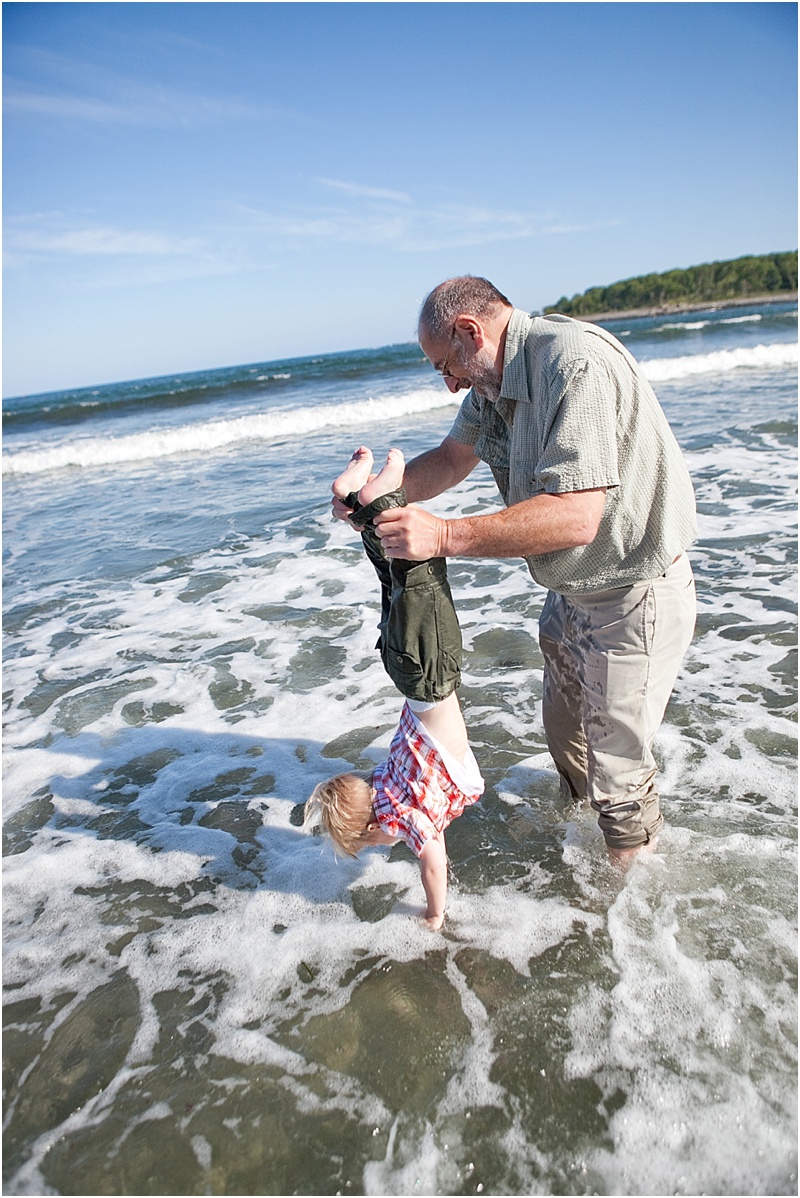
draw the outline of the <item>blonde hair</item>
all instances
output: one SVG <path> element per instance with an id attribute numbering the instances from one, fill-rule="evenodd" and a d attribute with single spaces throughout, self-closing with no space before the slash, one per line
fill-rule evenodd
<path id="1" fill-rule="evenodd" d="M 303 823 L 304 829 L 308 830 L 318 825 L 329 835 L 336 848 L 346 856 L 353 857 L 364 847 L 363 840 L 372 811 L 372 772 L 366 773 L 351 772 L 338 775 L 318 785 L 306 802 Z"/>

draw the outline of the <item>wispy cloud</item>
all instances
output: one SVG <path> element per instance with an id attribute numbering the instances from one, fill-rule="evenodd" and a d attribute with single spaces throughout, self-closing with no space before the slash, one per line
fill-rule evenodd
<path id="1" fill-rule="evenodd" d="M 412 198 L 406 193 L 387 189 L 365 186 L 344 181 L 318 177 L 317 182 L 329 188 L 334 189 L 354 197 L 371 199 L 395 201 L 404 204 L 412 204 Z"/>
<path id="2" fill-rule="evenodd" d="M 420 202 L 404 191 L 319 178 L 314 182 L 337 190 L 353 202 L 339 205 L 294 205 L 292 209 L 239 207 L 240 212 L 250 218 L 254 229 L 264 235 L 308 241 L 386 246 L 401 252 L 413 253 L 482 245 L 503 241 L 566 235 L 606 227 L 615 222 L 601 221 L 567 223 L 551 212 L 514 211 L 465 203 L 452 199 Z"/>
<path id="3" fill-rule="evenodd" d="M 14 254 L 27 253 L 52 255 L 63 254 L 77 256 L 147 256 L 168 257 L 198 254 L 202 247 L 198 239 L 174 238 L 162 233 L 117 229 L 106 226 L 85 227 L 59 230 L 20 228 L 12 223 L 6 233 L 6 248 Z"/>
<path id="4" fill-rule="evenodd" d="M 273 106 L 253 104 L 235 97 L 212 96 L 165 88 L 136 85 L 120 86 L 115 96 L 89 95 L 64 90 L 38 91 L 15 86 L 12 82 L 6 89 L 3 104 L 6 115 L 24 114 L 46 118 L 108 124 L 165 127 L 184 127 L 215 122 L 254 121 L 273 118 L 303 120 L 299 113 Z"/>
<path id="5" fill-rule="evenodd" d="M 324 205 L 311 203 L 264 207 L 234 205 L 224 218 L 217 209 L 214 219 L 188 229 L 132 227 L 87 213 L 43 212 L 5 219 L 4 256 L 6 267 L 17 275 L 28 269 L 53 266 L 63 271 L 77 287 L 153 285 L 171 281 L 270 270 L 296 247 L 314 245 L 321 254 L 331 245 L 410 254 L 569 234 L 603 227 L 600 221 L 569 225 L 551 213 L 523 212 L 463 203 L 449 197 L 419 204 L 410 194 L 389 188 L 341 182 L 342 203 Z"/>
<path id="6" fill-rule="evenodd" d="M 212 236 L 175 235 L 165 231 L 117 227 L 109 224 L 71 221 L 60 213 L 40 213 L 6 220 L 3 254 L 9 281 L 41 267 L 69 278 L 71 286 L 83 289 L 118 289 L 133 286 L 150 286 L 187 280 L 229 275 L 241 269 L 244 254 L 234 246 L 222 251 Z"/>
<path id="7" fill-rule="evenodd" d="M 408 220 L 402 215 L 389 212 L 357 212 L 334 208 L 309 207 L 304 210 L 294 205 L 291 211 L 262 209 L 238 205 L 236 211 L 248 220 L 250 236 L 257 239 L 272 239 L 285 243 L 287 239 L 305 243 L 309 241 L 369 245 L 390 245 L 400 243 L 406 232 Z"/>
<path id="8" fill-rule="evenodd" d="M 33 48 L 17 51 L 18 69 L 7 65 L 4 79 L 3 104 L 6 117 L 25 116 L 95 123 L 157 127 L 183 127 L 213 123 L 285 119 L 304 122 L 307 118 L 298 111 L 266 102 L 255 102 L 241 95 L 215 91 L 213 81 L 201 90 L 167 86 L 76 59 Z"/>

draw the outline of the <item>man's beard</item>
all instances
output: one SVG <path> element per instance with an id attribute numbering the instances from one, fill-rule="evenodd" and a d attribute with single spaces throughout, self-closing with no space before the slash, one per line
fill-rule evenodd
<path id="1" fill-rule="evenodd" d="M 492 403 L 496 403 L 500 396 L 502 381 L 502 374 L 498 371 L 490 354 L 486 349 L 480 349 L 475 352 L 468 362 L 462 360 L 458 365 L 467 372 L 467 376 L 476 391 Z"/>

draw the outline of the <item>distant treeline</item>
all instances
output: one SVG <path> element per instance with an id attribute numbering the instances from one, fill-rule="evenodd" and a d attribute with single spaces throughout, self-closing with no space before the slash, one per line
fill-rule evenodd
<path id="1" fill-rule="evenodd" d="M 573 316 L 584 316 L 610 312 L 624 312 L 641 309 L 678 307 L 683 304 L 699 304 L 707 302 L 738 301 L 746 298 L 796 291 L 798 282 L 798 253 L 794 251 L 757 256 L 750 256 L 632 278 L 604 287 L 593 287 L 571 298 L 563 297 L 555 305 L 544 308 L 544 313 L 557 312 Z"/>

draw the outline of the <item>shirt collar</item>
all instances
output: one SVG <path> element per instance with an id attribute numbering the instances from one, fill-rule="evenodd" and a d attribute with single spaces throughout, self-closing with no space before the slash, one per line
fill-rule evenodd
<path id="1" fill-rule="evenodd" d="M 523 311 L 515 308 L 507 325 L 500 399 L 530 402 L 531 398 L 528 387 L 528 379 L 525 356 L 525 344 L 532 325 L 532 318 Z"/>

